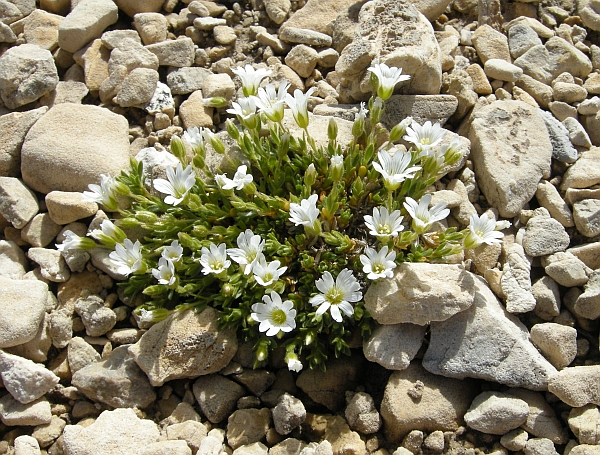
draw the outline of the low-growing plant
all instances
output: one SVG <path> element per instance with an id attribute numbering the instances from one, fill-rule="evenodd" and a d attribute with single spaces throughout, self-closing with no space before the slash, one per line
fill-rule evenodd
<path id="1" fill-rule="evenodd" d="M 244 95 L 227 110 L 238 121 L 227 120 L 227 131 L 242 153 L 245 161 L 236 163 L 233 175 L 213 173 L 205 163 L 208 144 L 218 153 L 226 153 L 224 144 L 210 129 L 189 128 L 181 138 L 172 137 L 170 151 L 179 161 L 176 167 L 166 167 L 166 179 L 146 179 L 142 163 L 133 161 L 129 170 L 114 178 L 102 175 L 100 185 L 91 185 L 86 197 L 119 214 L 114 223 L 107 219 L 86 239 L 66 230 L 64 242 L 56 247 L 64 251 L 75 248 L 108 248 L 110 260 L 126 281 L 121 283 L 127 296 L 144 298 L 134 314 L 142 322 L 156 322 L 179 310 L 201 311 L 208 306 L 218 311 L 220 326 L 235 329 L 242 340 L 253 342 L 256 366 L 263 365 L 274 348 L 283 347 L 289 370 L 300 371 L 304 365 L 324 367 L 330 355 L 350 354 L 351 337 L 370 334 L 373 322 L 363 304 L 363 294 L 373 281 L 393 278 L 394 268 L 402 262 L 443 261 L 465 248 L 500 242 L 499 224 L 493 218 L 473 216 L 468 229 L 442 228 L 439 222 L 450 214 L 443 202 L 430 207 L 432 195 L 426 191 L 463 156 L 458 138 L 441 146 L 446 130 L 428 121 L 422 126 L 408 118 L 388 130 L 380 124 L 385 106 L 397 83 L 409 79 L 399 69 L 377 63 L 369 69 L 375 92 L 366 106 L 361 103 L 352 126 L 352 138 L 346 146 L 338 141 L 338 125 L 332 117 L 327 128 L 328 144 L 319 146 L 309 133 L 308 99 L 313 91 L 288 93 L 289 84 L 258 86 L 271 71 L 246 67 L 233 70 L 241 78 Z M 283 123 L 286 104 L 303 134 L 296 138 Z M 142 228 L 143 236 L 134 242 L 124 233 L 129 228 Z M 129 200 L 128 208 L 118 208 L 123 195 Z M 396 143 L 402 139 L 412 145 L 409 150 Z M 212 99 L 211 105 L 220 105 L 224 100 Z M 184 140 L 193 152 L 188 157 Z"/>

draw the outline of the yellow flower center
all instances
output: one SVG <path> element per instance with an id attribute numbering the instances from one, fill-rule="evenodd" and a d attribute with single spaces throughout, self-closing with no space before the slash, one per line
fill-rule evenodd
<path id="1" fill-rule="evenodd" d="M 336 305 L 341 303 L 343 300 L 343 295 L 344 295 L 343 291 L 338 288 L 334 286 L 326 293 L 326 298 L 328 302 L 332 305 Z"/>
<path id="2" fill-rule="evenodd" d="M 384 265 L 379 263 L 377 264 L 373 264 L 372 267 L 372 271 L 377 274 L 379 274 L 383 273 L 386 269 Z"/>
<path id="3" fill-rule="evenodd" d="M 425 137 L 420 139 L 420 143 L 423 145 L 429 145 L 430 143 L 431 142 L 429 137 Z"/>
<path id="4" fill-rule="evenodd" d="M 279 325 L 281 325 L 285 323 L 287 319 L 286 313 L 281 309 L 276 309 L 271 312 L 270 317 L 274 324 Z"/>
<path id="5" fill-rule="evenodd" d="M 392 230 L 389 224 L 383 224 L 378 226 L 378 233 L 381 234 L 391 234 Z"/>

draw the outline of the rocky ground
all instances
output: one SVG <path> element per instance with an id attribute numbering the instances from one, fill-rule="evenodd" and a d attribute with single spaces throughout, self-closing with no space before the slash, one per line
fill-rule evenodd
<path id="1" fill-rule="evenodd" d="M 250 2 L 149 0 L 0 0 L 0 341 L 0 454 L 144 454 L 254 455 L 473 454 L 600 454 L 600 357 L 598 346 L 600 307 L 600 147 L 600 46 L 600 6 L 597 0 L 556 0 L 505 3 L 494 0 L 371 0 L 254 0 Z M 203 106 L 203 98 L 220 96 L 232 101 L 241 85 L 230 69 L 247 62 L 271 69 L 270 81 L 289 80 L 292 89 L 316 87 L 310 102 L 314 126 L 331 115 L 338 118 L 342 135 L 345 120 L 353 121 L 357 103 L 370 97 L 367 67 L 377 58 L 413 77 L 389 100 L 384 123 L 391 127 L 409 114 L 419 121 L 439 121 L 470 144 L 468 160 L 437 183 L 432 204 L 443 200 L 451 209 L 450 225 L 465 227 L 471 214 L 489 210 L 512 223 L 502 246 L 483 246 L 454 265 L 403 264 L 389 284 L 371 289 L 365 297 L 367 307 L 381 325 L 365 343 L 357 342 L 352 357 L 331 361 L 326 371 L 289 372 L 282 359 L 273 359 L 266 369 L 252 370 L 252 348 L 217 328 L 214 310 L 171 318 L 147 329 L 132 317 L 133 306 L 114 284 L 120 278 L 101 251 L 61 254 L 55 247 L 66 228 L 82 235 L 108 216 L 94 203 L 84 201 L 80 193 L 103 174 L 115 175 L 128 166 L 130 156 L 159 164 L 172 137 L 195 125 L 222 130 L 226 110 Z"/>

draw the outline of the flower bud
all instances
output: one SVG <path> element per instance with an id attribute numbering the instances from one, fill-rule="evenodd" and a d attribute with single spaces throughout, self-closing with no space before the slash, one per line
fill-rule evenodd
<path id="1" fill-rule="evenodd" d="M 211 98 L 204 98 L 202 101 L 204 106 L 208 107 L 221 108 L 228 106 L 228 102 L 225 98 L 221 97 L 213 97 Z"/>
<path id="2" fill-rule="evenodd" d="M 156 222 L 158 218 L 157 215 L 152 212 L 148 211 L 139 211 L 135 213 L 135 217 L 136 219 L 145 223 L 151 223 Z"/>
<path id="3" fill-rule="evenodd" d="M 344 159 L 342 155 L 335 155 L 331 157 L 330 171 L 330 175 L 333 181 L 337 181 L 341 180 L 343 176 L 344 166 Z"/>
<path id="4" fill-rule="evenodd" d="M 337 123 L 333 117 L 332 116 L 329 120 L 328 129 L 328 137 L 330 141 L 335 141 L 337 138 L 338 131 L 338 127 Z"/>
<path id="5" fill-rule="evenodd" d="M 239 139 L 240 133 L 238 129 L 232 121 L 233 120 L 229 119 L 226 122 L 226 128 L 229 135 L 232 139 L 237 140 Z"/>
<path id="6" fill-rule="evenodd" d="M 175 135 L 171 137 L 170 144 L 171 153 L 181 161 L 185 159 L 186 155 L 186 151 L 185 146 L 183 142 L 179 137 Z"/>
<path id="7" fill-rule="evenodd" d="M 215 150 L 218 154 L 224 154 L 225 150 L 225 146 L 221 139 L 214 135 L 211 139 L 211 144 Z"/>
<path id="8" fill-rule="evenodd" d="M 119 195 L 125 196 L 129 196 L 131 192 L 129 188 L 125 183 L 115 180 L 113 187 L 114 192 Z"/>
<path id="9" fill-rule="evenodd" d="M 317 172 L 313 163 L 311 163 L 308 167 L 305 173 L 304 177 L 304 181 L 305 185 L 309 188 L 315 183 L 317 175 Z"/>

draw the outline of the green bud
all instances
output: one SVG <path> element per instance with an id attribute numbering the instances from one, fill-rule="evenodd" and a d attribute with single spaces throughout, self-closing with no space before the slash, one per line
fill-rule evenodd
<path id="1" fill-rule="evenodd" d="M 197 168 L 198 169 L 204 169 L 205 165 L 205 162 L 204 157 L 199 154 L 198 154 L 196 155 L 195 155 L 192 161 L 193 166 Z"/>
<path id="2" fill-rule="evenodd" d="M 116 180 L 114 183 L 113 187 L 113 191 L 119 195 L 125 196 L 129 196 L 131 192 L 128 186 L 124 183 Z"/>
<path id="3" fill-rule="evenodd" d="M 126 217 L 128 218 L 123 218 L 118 220 L 117 223 L 119 226 L 125 229 L 130 229 L 139 227 L 140 223 L 136 218 L 132 217 Z"/>
<path id="4" fill-rule="evenodd" d="M 221 97 L 214 97 L 210 98 L 205 98 L 202 100 L 204 106 L 218 108 L 222 108 L 227 106 L 228 102 L 225 98 Z"/>
<path id="5" fill-rule="evenodd" d="M 304 181 L 305 185 L 309 188 L 315 183 L 317 175 L 317 172 L 313 163 L 311 163 L 308 167 L 305 173 L 304 177 Z"/>
<path id="6" fill-rule="evenodd" d="M 158 219 L 157 215 L 152 212 L 148 211 L 139 211 L 135 213 L 135 217 L 136 219 L 145 223 L 153 223 L 157 221 Z"/>
<path id="7" fill-rule="evenodd" d="M 355 120 L 352 127 L 352 131 L 353 137 L 357 138 L 361 136 L 361 135 L 365 133 L 365 121 L 361 119 L 357 120 Z"/>
<path id="8" fill-rule="evenodd" d="M 330 141 L 334 141 L 337 139 L 338 131 L 338 126 L 334 118 L 332 116 L 329 120 L 328 129 L 328 137 Z"/>
<path id="9" fill-rule="evenodd" d="M 405 133 L 406 129 L 406 127 L 400 123 L 398 124 L 397 124 L 390 130 L 389 135 L 389 142 L 392 143 L 397 141 L 402 138 L 402 137 Z"/>
<path id="10" fill-rule="evenodd" d="M 184 144 L 182 140 L 177 136 L 172 136 L 170 143 L 171 153 L 181 161 L 185 166 L 186 159 L 185 161 L 186 155 L 186 149 Z"/>
<path id="11" fill-rule="evenodd" d="M 212 137 L 211 138 L 211 144 L 215 150 L 218 154 L 224 154 L 225 150 L 225 146 L 223 142 L 218 137 L 214 136 Z"/>
<path id="12" fill-rule="evenodd" d="M 228 133 L 231 138 L 237 141 L 238 140 L 240 136 L 240 132 L 231 119 L 226 120 L 226 128 Z"/>

